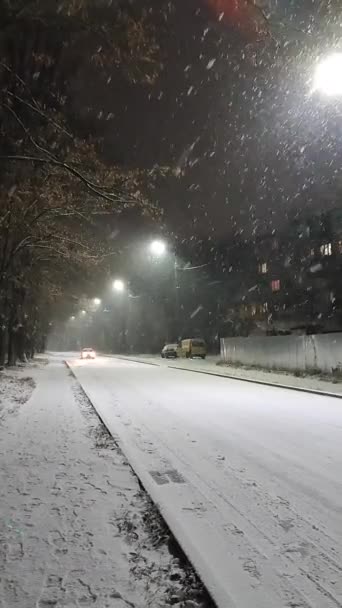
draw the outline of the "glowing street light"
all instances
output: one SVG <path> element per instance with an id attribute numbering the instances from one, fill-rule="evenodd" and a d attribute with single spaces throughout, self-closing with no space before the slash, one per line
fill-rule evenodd
<path id="1" fill-rule="evenodd" d="M 317 91 L 330 97 L 338 96 L 342 96 L 342 53 L 337 52 L 323 58 L 317 65 L 314 76 L 313 90 Z"/>
<path id="2" fill-rule="evenodd" d="M 94 305 L 96 306 L 100 306 L 101 302 L 101 299 L 96 297 L 93 300 Z"/>
<path id="3" fill-rule="evenodd" d="M 120 279 L 116 279 L 113 283 L 113 289 L 116 291 L 121 293 L 125 291 L 125 285 L 124 281 Z"/>
<path id="4" fill-rule="evenodd" d="M 81 310 L 81 315 L 84 316 L 86 315 L 86 310 L 82 309 L 84 310 Z"/>
<path id="5" fill-rule="evenodd" d="M 165 242 L 161 240 L 155 240 L 150 243 L 150 247 L 149 247 L 152 254 L 157 257 L 161 257 L 165 255 L 167 248 Z"/>
<path id="6" fill-rule="evenodd" d="M 71 316 L 70 320 L 73 321 L 75 320 L 75 316 Z"/>

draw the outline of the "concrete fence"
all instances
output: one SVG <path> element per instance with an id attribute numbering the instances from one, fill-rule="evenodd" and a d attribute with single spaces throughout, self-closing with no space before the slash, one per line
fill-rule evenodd
<path id="1" fill-rule="evenodd" d="M 310 372 L 317 371 L 331 373 L 336 370 L 342 371 L 342 334 L 337 333 L 313 335 L 235 338 L 221 338 L 221 359 L 227 363 L 251 365 L 269 369 L 280 369 L 292 371 L 306 371 Z"/>

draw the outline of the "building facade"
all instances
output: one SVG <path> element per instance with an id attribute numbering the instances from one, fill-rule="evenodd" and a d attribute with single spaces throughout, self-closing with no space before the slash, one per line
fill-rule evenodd
<path id="1" fill-rule="evenodd" d="M 232 335 L 268 334 L 275 335 L 298 333 L 316 333 L 342 330 L 342 209 L 335 209 L 325 213 L 305 218 L 295 218 L 285 232 L 278 231 L 258 238 L 254 243 L 237 246 L 236 250 L 228 256 L 227 263 L 228 272 L 225 313 L 227 328 L 231 319 Z"/>

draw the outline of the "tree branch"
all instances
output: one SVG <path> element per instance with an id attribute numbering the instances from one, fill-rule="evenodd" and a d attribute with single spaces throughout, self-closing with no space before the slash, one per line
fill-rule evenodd
<path id="1" fill-rule="evenodd" d="M 90 192 L 103 199 L 113 203 L 137 203 L 137 199 L 133 198 L 124 198 L 124 197 L 112 194 L 107 194 L 93 186 L 91 182 L 83 175 L 78 171 L 66 163 L 53 158 L 44 158 L 27 155 L 0 155 L 0 161 L 29 162 L 34 162 L 39 164 L 52 165 L 58 167 L 67 171 L 82 182 Z"/>
<path id="2" fill-rule="evenodd" d="M 62 132 L 70 138 L 73 139 L 72 134 L 62 127 L 55 121 L 44 113 L 40 108 L 37 102 L 37 106 L 33 105 L 18 95 L 6 89 L 5 92 L 8 95 L 12 97 L 29 108 L 33 111 L 38 114 L 48 122 L 54 125 L 56 129 Z"/>
<path id="3" fill-rule="evenodd" d="M 0 225 L 4 223 L 10 212 L 8 209 L 5 214 L 0 218 Z"/>
<path id="4" fill-rule="evenodd" d="M 13 109 L 8 104 L 4 103 L 3 106 L 7 111 L 11 113 L 11 114 L 24 131 L 27 136 L 33 145 L 41 152 L 42 152 L 52 159 L 54 160 L 58 160 L 54 155 L 47 150 L 42 147 L 33 137 L 30 133 L 28 128 L 27 128 L 19 117 Z"/>
<path id="5" fill-rule="evenodd" d="M 28 86 L 22 78 L 9 66 L 5 63 L 1 61 L 0 62 L 0 67 L 1 67 L 9 73 L 15 76 L 15 77 L 22 86 L 30 92 L 31 98 L 38 107 L 38 103 L 32 96 Z"/>
<path id="6" fill-rule="evenodd" d="M 25 125 L 16 112 L 8 104 L 2 103 L 3 107 L 10 113 L 21 127 L 33 145 L 35 147 L 41 152 L 46 155 L 52 160 L 58 162 L 63 162 L 58 160 L 58 158 L 48 150 L 44 148 L 34 139 L 29 130 Z M 101 191 L 105 192 L 106 191 L 114 202 L 116 197 L 117 202 L 128 202 L 137 203 L 136 199 L 128 199 L 128 198 L 124 200 L 120 194 L 113 191 L 111 193 L 109 188 L 105 186 L 102 186 L 93 182 L 86 177 L 87 187 L 94 190 L 97 194 Z M 79 176 L 82 174 L 73 167 L 72 169 L 75 173 L 74 174 Z M 14 95 L 8 91 L 6 92 L 17 99 L 22 100 L 18 96 Z M 122 185 L 128 182 L 130 178 L 125 178 L 122 183 Z M 71 166 L 66 163 L 63 163 L 65 168 L 71 168 Z"/>

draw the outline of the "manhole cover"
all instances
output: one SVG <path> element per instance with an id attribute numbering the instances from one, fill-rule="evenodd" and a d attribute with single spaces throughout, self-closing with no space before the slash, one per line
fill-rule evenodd
<path id="1" fill-rule="evenodd" d="M 163 472 L 155 471 L 149 471 L 150 474 L 154 481 L 159 485 L 164 485 L 170 483 L 175 483 L 182 484 L 187 482 L 182 475 L 175 469 L 171 469 Z"/>

